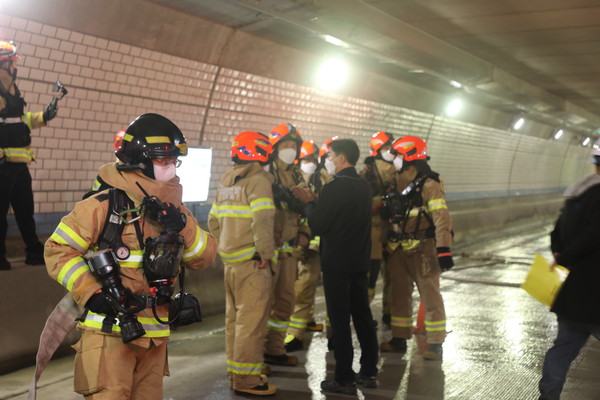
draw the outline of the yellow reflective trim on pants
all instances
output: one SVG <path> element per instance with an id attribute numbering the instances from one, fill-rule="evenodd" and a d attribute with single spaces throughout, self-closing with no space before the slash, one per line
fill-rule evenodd
<path id="1" fill-rule="evenodd" d="M 289 326 L 293 328 L 304 329 L 307 327 L 308 321 L 307 319 L 298 318 L 294 317 L 291 317 L 289 324 Z"/>
<path id="2" fill-rule="evenodd" d="M 186 262 L 191 260 L 202 255 L 206 248 L 208 241 L 208 233 L 200 229 L 200 227 L 196 225 L 196 231 L 194 243 L 188 248 L 184 250 L 183 257 L 183 261 Z"/>
<path id="3" fill-rule="evenodd" d="M 160 324 L 155 318 L 143 317 L 137 317 L 138 322 L 140 322 L 146 332 L 142 337 L 168 337 L 170 334 L 170 329 L 168 324 Z M 81 325 L 101 330 L 104 319 L 106 316 L 102 314 L 98 314 L 88 310 L 85 320 L 80 323 Z M 112 333 L 120 333 L 121 329 L 119 325 L 115 324 L 112 327 Z M 167 319 L 166 315 L 164 319 Z"/>
<path id="4" fill-rule="evenodd" d="M 256 253 L 256 249 L 253 245 L 252 247 L 241 250 L 237 252 L 231 253 L 218 252 L 224 262 L 233 263 L 250 260 Z"/>
<path id="5" fill-rule="evenodd" d="M 50 238 L 57 243 L 64 245 L 68 245 L 80 252 L 81 254 L 85 254 L 87 251 L 89 246 L 87 242 L 82 238 L 72 229 L 69 226 L 62 222 L 60 222 L 58 226 L 53 233 Z"/>
<path id="6" fill-rule="evenodd" d="M 241 363 L 229 360 L 226 361 L 228 366 L 227 371 L 235 374 L 244 375 L 261 375 L 263 363 Z"/>
<path id="7" fill-rule="evenodd" d="M 75 282 L 81 274 L 89 270 L 87 263 L 83 257 L 78 256 L 73 258 L 65 263 L 61 269 L 56 279 L 56 280 L 68 290 L 71 291 L 73 288 Z"/>
<path id="8" fill-rule="evenodd" d="M 391 324 L 392 326 L 401 327 L 412 327 L 413 323 L 413 318 L 411 317 L 396 317 L 392 316 L 391 319 Z"/>
<path id="9" fill-rule="evenodd" d="M 425 321 L 425 325 L 426 331 L 445 331 L 446 329 L 446 322 L 447 321 L 444 320 L 440 321 Z"/>
<path id="10" fill-rule="evenodd" d="M 287 332 L 290 322 L 288 321 L 276 321 L 270 318 L 269 317 L 268 324 L 268 328 L 277 331 L 283 332 Z"/>

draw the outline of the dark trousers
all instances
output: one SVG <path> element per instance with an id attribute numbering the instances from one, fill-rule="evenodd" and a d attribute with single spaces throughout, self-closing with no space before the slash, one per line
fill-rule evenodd
<path id="1" fill-rule="evenodd" d="M 323 269 L 323 285 L 326 299 L 327 311 L 333 333 L 333 349 L 336 362 L 335 375 L 335 380 L 342 383 L 354 381 L 355 374 L 352 369 L 353 351 L 350 323 L 350 316 L 354 325 L 362 353 L 360 361 L 361 368 L 360 372 L 368 377 L 377 375 L 378 349 L 378 342 L 371 312 L 368 301 L 368 285 L 367 272 L 345 273 L 337 273 Z"/>
<path id="2" fill-rule="evenodd" d="M 6 163 L 0 165 L 0 256 L 6 255 L 6 246 L 5 242 L 8 228 L 7 217 L 9 206 L 12 206 L 17 224 L 23 240 L 27 247 L 26 249 L 27 253 L 36 253 L 43 254 L 43 247 L 39 241 L 36 231 L 36 225 L 33 217 L 34 213 L 34 204 L 32 188 L 32 179 L 27 164 L 23 163 Z"/>
<path id="3" fill-rule="evenodd" d="M 600 341 L 600 325 L 594 325 L 574 322 L 566 320 L 558 316 L 558 332 L 553 347 L 549 349 L 546 355 L 543 367 L 543 375 L 539 383 L 539 387 L 541 395 L 538 400 L 558 400 L 563 389 L 568 371 L 572 362 L 577 356 L 586 343 L 590 335 L 594 335 Z"/>

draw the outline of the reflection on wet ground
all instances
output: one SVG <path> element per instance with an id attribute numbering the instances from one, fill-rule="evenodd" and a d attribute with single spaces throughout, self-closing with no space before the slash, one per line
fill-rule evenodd
<path id="1" fill-rule="evenodd" d="M 360 390 L 355 398 L 373 400 L 386 399 L 405 400 L 476 400 L 483 399 L 506 400 L 536 400 L 538 395 L 537 387 L 544 355 L 555 335 L 555 316 L 520 288 L 535 253 L 550 257 L 548 234 L 550 226 L 545 225 L 507 233 L 501 238 L 487 239 L 455 249 L 456 267 L 443 275 L 441 284 L 447 312 L 448 328 L 443 361 L 425 361 L 420 355 L 426 347 L 424 335 L 420 334 L 411 339 L 407 355 L 381 353 L 379 388 Z M 165 399 L 176 400 L 207 399 L 215 400 L 239 398 L 226 385 L 223 316 L 213 316 L 194 327 L 183 328 L 175 334 L 169 348 L 171 377 L 165 379 Z M 273 367 L 270 379 L 280 390 L 272 399 L 320 399 L 353 398 L 346 396 L 321 394 L 319 388 L 320 381 L 333 372 L 334 361 L 332 353 L 328 352 L 325 333 L 306 334 L 305 350 L 295 353 L 301 361 L 297 367 Z M 593 339 L 574 363 L 562 399 L 567 400 L 600 400 L 600 382 L 597 375 L 600 362 L 600 344 Z M 38 399 L 49 400 L 80 399 L 72 391 L 72 357 L 67 357 L 52 362 L 42 378 Z M 34 369 L 30 368 L 0 377 L 0 399 L 22 398 Z M 322 291 L 318 294 L 315 314 L 322 322 L 325 318 Z M 373 302 L 374 317 L 381 319 L 381 294 Z M 380 341 L 389 340 L 391 333 L 380 323 L 378 329 Z M 355 354 L 356 371 L 359 357 L 358 350 Z M 415 308 L 420 303 L 415 296 Z"/>

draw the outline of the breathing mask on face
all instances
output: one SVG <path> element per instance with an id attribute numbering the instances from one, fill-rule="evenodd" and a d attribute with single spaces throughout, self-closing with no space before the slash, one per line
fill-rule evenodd
<path id="1" fill-rule="evenodd" d="M 283 149 L 278 151 L 278 158 L 284 163 L 289 165 L 293 163 L 296 158 L 297 154 L 297 150 L 290 148 L 286 148 L 288 149 Z"/>
<path id="2" fill-rule="evenodd" d="M 334 162 L 330 155 L 325 161 L 324 165 L 329 175 L 334 176 L 336 172 L 336 167 Z"/>
<path id="3" fill-rule="evenodd" d="M 399 156 L 401 155 L 394 157 L 393 163 L 394 167 L 395 167 L 396 171 L 400 171 L 402 169 L 403 165 L 403 156 Z"/>
<path id="4" fill-rule="evenodd" d="M 389 149 L 380 154 L 382 158 L 382 159 L 387 162 L 393 162 L 395 157 L 393 154 L 391 154 Z"/>
<path id="5" fill-rule="evenodd" d="M 153 162 L 153 167 L 155 179 L 159 181 L 165 181 L 165 182 L 170 180 L 176 176 L 176 163 L 160 164 L 154 164 Z"/>
<path id="6" fill-rule="evenodd" d="M 307 174 L 312 174 L 316 171 L 317 167 L 317 165 L 316 163 L 311 161 L 312 162 L 301 162 L 301 163 L 300 167 L 303 172 Z"/>

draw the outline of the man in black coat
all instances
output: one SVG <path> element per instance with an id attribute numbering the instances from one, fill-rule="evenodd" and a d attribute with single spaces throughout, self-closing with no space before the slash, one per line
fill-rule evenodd
<path id="1" fill-rule="evenodd" d="M 552 400 L 559 399 L 570 366 L 592 334 L 600 341 L 600 155 L 600 138 L 594 146 L 594 157 L 593 161 L 596 166 L 596 174 L 589 175 L 568 188 L 565 192 L 566 201 L 551 236 L 551 247 L 556 264 L 566 266 L 570 271 L 553 304 L 551 310 L 557 314 L 558 324 L 557 337 L 552 348 L 547 352 L 543 368 L 543 375 L 539 385 L 541 395 L 538 400 Z"/>
<path id="2" fill-rule="evenodd" d="M 323 276 L 323 283 L 328 313 L 333 333 L 333 349 L 336 362 L 335 376 L 333 380 L 322 381 L 321 387 L 324 392 L 356 394 L 356 384 L 371 388 L 376 387 L 378 352 L 377 337 L 368 300 L 368 282 L 367 275 L 369 268 L 371 220 L 371 202 L 372 196 L 369 184 L 358 175 L 355 168 L 359 155 L 359 150 L 355 141 L 350 139 L 338 139 L 330 143 L 328 156 L 325 165 L 329 172 L 335 172 L 334 179 L 324 186 L 318 201 L 312 191 L 298 187 L 293 189 L 295 195 L 307 203 L 306 211 L 311 232 L 321 237 L 321 260 Z M 361 368 L 357 375 L 352 369 L 353 353 L 350 325 L 350 316 L 354 325 L 361 348 L 362 354 L 360 362 Z"/>

